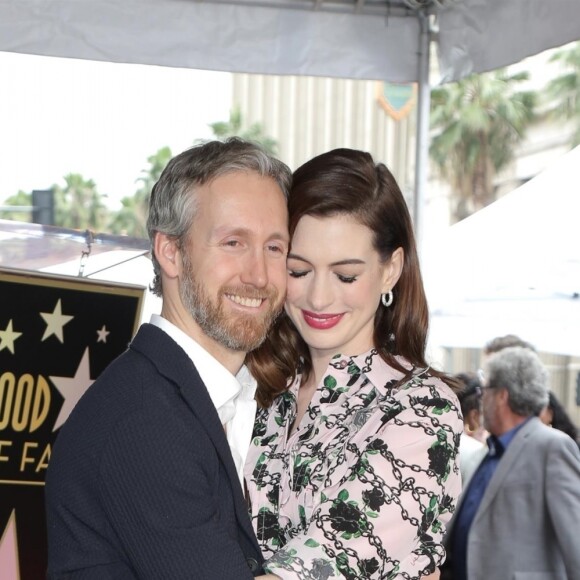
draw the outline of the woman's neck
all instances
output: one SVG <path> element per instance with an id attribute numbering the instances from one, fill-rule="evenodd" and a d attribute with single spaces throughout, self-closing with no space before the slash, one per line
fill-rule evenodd
<path id="1" fill-rule="evenodd" d="M 310 353 L 312 366 L 312 370 L 307 383 L 314 383 L 314 389 L 319 384 L 326 373 L 330 362 L 334 356 L 327 353 L 311 352 Z"/>

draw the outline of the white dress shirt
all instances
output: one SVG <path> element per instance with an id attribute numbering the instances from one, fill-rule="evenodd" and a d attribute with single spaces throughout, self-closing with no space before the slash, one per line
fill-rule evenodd
<path id="1" fill-rule="evenodd" d="M 243 469 L 250 444 L 257 406 L 255 399 L 256 382 L 244 364 L 236 376 L 232 375 L 227 369 L 193 339 L 173 324 L 161 316 L 153 314 L 150 322 L 168 334 L 186 353 L 190 357 L 207 389 L 225 430 L 240 482 L 244 489 Z"/>

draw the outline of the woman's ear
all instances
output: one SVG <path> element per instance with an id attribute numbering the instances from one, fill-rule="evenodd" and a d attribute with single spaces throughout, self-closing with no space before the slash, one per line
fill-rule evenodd
<path id="1" fill-rule="evenodd" d="M 180 265 L 179 250 L 176 238 L 160 232 L 155 233 L 153 249 L 156 257 L 164 274 L 170 278 L 174 278 L 178 276 L 180 272 Z"/>
<path id="2" fill-rule="evenodd" d="M 479 409 L 471 409 L 467 414 L 465 418 L 465 422 L 466 422 L 469 428 L 472 433 L 476 431 L 480 428 L 480 413 Z"/>
<path id="3" fill-rule="evenodd" d="M 404 263 L 404 251 L 402 247 L 398 247 L 392 254 L 390 259 L 385 265 L 383 280 L 383 292 L 387 292 L 391 291 L 398 281 L 401 275 Z"/>

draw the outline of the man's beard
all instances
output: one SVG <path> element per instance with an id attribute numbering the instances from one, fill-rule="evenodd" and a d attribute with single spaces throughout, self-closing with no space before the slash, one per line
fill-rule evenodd
<path id="1" fill-rule="evenodd" d="M 207 336 L 230 350 L 248 352 L 257 348 L 263 343 L 272 324 L 282 310 L 282 304 L 279 298 L 279 294 L 275 288 L 256 289 L 251 286 L 221 287 L 215 304 L 211 299 L 202 283 L 195 279 L 188 254 L 183 253 L 183 277 L 180 281 L 179 289 L 182 302 L 195 321 Z M 269 308 L 265 313 L 257 315 L 246 314 L 229 315 L 224 312 L 223 303 L 226 294 L 234 295 L 254 299 L 266 299 L 269 304 Z"/>

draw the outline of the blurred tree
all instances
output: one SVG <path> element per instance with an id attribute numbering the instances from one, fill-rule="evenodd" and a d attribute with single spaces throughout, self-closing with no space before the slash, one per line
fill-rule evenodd
<path id="1" fill-rule="evenodd" d="M 12 196 L 7 199 L 0 205 L 9 206 L 23 206 L 32 207 L 32 194 L 20 190 L 17 194 Z M 0 211 L 0 219 L 11 220 L 25 222 L 32 222 L 32 210 L 27 211 Z"/>
<path id="2" fill-rule="evenodd" d="M 163 170 L 171 158 L 172 153 L 169 147 L 163 147 L 147 158 L 149 167 L 142 171 L 142 175 L 137 180 L 140 186 L 133 196 L 126 196 L 121 200 L 122 208 L 113 215 L 109 223 L 109 228 L 112 233 L 128 235 L 135 237 L 147 238 L 146 222 L 148 211 L 149 198 L 152 187 L 159 178 Z"/>
<path id="3" fill-rule="evenodd" d="M 572 139 L 572 146 L 580 145 L 580 42 L 576 42 L 570 46 L 558 51 L 551 58 L 549 62 L 560 63 L 565 71 L 548 83 L 547 94 L 552 104 L 550 111 L 554 119 L 573 120 L 576 127 Z"/>
<path id="4" fill-rule="evenodd" d="M 137 180 L 140 184 L 139 188 L 134 195 L 122 198 L 121 202 L 122 206 L 120 210 L 112 214 L 109 224 L 109 230 L 113 233 L 145 238 L 147 237 L 146 224 L 150 192 L 172 156 L 170 147 L 163 147 L 147 159 L 149 167 L 142 172 L 142 176 Z M 242 115 L 238 107 L 231 111 L 229 120 L 225 122 L 217 122 L 209 125 L 213 132 L 215 138 L 222 140 L 232 136 L 236 136 L 259 143 L 270 153 L 275 154 L 277 144 L 275 140 L 265 135 L 261 124 L 256 123 L 243 130 Z M 204 141 L 197 140 L 196 144 Z"/>
<path id="5" fill-rule="evenodd" d="M 88 229 L 98 232 L 102 231 L 107 222 L 108 214 L 107 208 L 103 201 L 103 197 L 97 190 L 95 182 L 91 179 L 86 180 L 79 174 L 71 173 L 64 176 L 65 186 L 55 185 L 53 187 L 55 194 L 55 225 L 68 228 L 79 229 Z"/>
<path id="6" fill-rule="evenodd" d="M 430 157 L 442 175 L 453 187 L 452 216 L 456 222 L 484 207 L 495 200 L 494 177 L 513 159 L 515 146 L 523 140 L 526 130 L 535 118 L 536 93 L 529 91 L 517 91 L 516 87 L 530 77 L 526 72 L 510 75 L 502 68 L 494 72 L 471 76 L 460 81 L 433 90 L 431 100 L 431 120 L 432 138 L 430 148 Z"/>
<path id="7" fill-rule="evenodd" d="M 251 141 L 259 143 L 271 154 L 277 154 L 277 142 L 272 138 L 264 134 L 264 129 L 262 123 L 255 123 L 244 130 L 244 125 L 241 111 L 239 107 L 235 107 L 230 113 L 230 117 L 228 121 L 209 124 L 216 138 L 223 140 L 229 137 L 236 136 Z"/>

